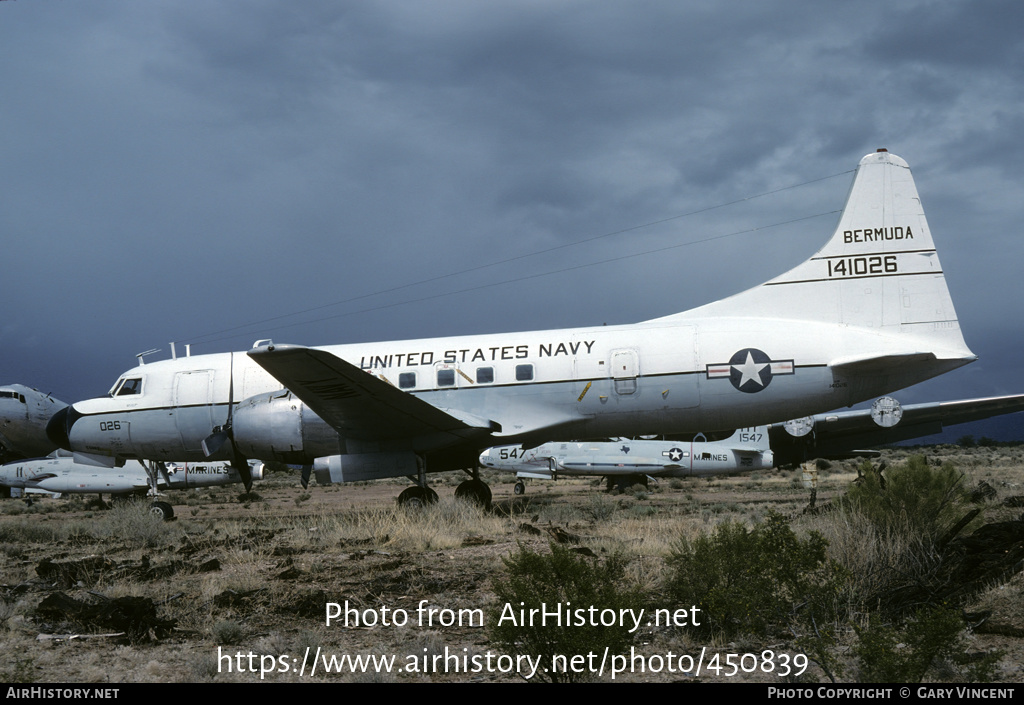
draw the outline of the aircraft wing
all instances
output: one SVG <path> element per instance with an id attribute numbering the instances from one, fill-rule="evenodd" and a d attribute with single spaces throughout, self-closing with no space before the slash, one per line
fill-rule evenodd
<path id="1" fill-rule="evenodd" d="M 917 430 L 923 426 L 937 429 L 926 433 L 917 433 L 909 438 L 941 432 L 943 426 L 979 420 L 995 416 L 1024 410 L 1024 395 L 1007 396 L 906 405 L 902 405 L 902 420 L 890 429 L 881 428 L 872 421 L 870 409 L 818 415 L 814 417 L 816 433 L 847 436 L 882 431 L 881 437 L 888 438 L 885 432 L 892 431 L 904 435 L 904 431 L 912 429 Z M 893 442 L 884 440 L 880 443 Z"/>
<path id="2" fill-rule="evenodd" d="M 814 450 L 809 457 L 841 457 L 858 448 L 868 448 L 938 433 L 946 426 L 969 422 L 1009 413 L 1024 411 L 1024 395 L 1005 396 L 907 405 L 902 406 L 902 419 L 892 427 L 884 428 L 873 422 L 870 409 L 838 412 L 813 416 L 813 431 L 804 439 L 789 437 L 781 424 L 774 424 L 771 429 L 772 447 L 778 457 L 780 451 L 787 454 L 787 459 L 779 462 L 789 462 L 787 450 L 795 446 L 811 444 Z"/>
<path id="3" fill-rule="evenodd" d="M 248 351 L 252 358 L 344 437 L 377 442 L 414 438 L 431 438 L 432 444 L 444 445 L 475 436 L 486 435 L 500 430 L 500 424 L 454 410 L 440 409 L 410 394 L 326 351 L 294 345 L 275 345 Z"/>

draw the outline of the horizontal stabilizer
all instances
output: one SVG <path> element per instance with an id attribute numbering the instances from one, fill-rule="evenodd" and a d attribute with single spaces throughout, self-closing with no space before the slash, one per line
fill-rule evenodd
<path id="1" fill-rule="evenodd" d="M 863 376 L 887 373 L 903 365 L 910 365 L 933 361 L 937 358 L 934 353 L 905 353 L 874 356 L 869 356 L 850 358 L 842 358 L 832 363 L 828 366 L 836 372 L 851 376 Z"/>

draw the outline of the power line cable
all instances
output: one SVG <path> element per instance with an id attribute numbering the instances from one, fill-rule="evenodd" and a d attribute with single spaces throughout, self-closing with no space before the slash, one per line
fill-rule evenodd
<path id="1" fill-rule="evenodd" d="M 803 186 L 852 173 L 856 170 L 850 169 L 845 171 L 784 186 L 778 189 L 719 204 L 698 209 L 665 218 L 627 227 L 622 230 L 614 231 L 545 249 L 509 257 L 484 264 L 480 264 L 458 271 L 403 284 L 344 299 L 305 308 L 290 313 L 228 327 L 194 336 L 185 337 L 191 344 L 216 342 L 234 337 L 240 337 L 242 335 L 223 337 L 223 334 L 250 328 L 306 314 L 344 304 L 411 288 L 481 271 L 487 268 L 498 266 L 512 262 L 553 252 L 571 247 L 575 247 L 618 235 L 629 233 L 671 221 L 731 206 L 799 188 Z M 343 314 L 336 316 L 332 316 L 283 327 L 289 328 L 306 323 L 315 323 L 321 321 L 325 321 L 342 316 L 346 316 L 350 314 Z M 415 300 L 428 300 L 434 296 L 421 297 Z M 388 307 L 401 304 L 391 304 L 383 307 Z M 376 308 L 368 308 L 363 310 L 376 310 Z M 693 244 L 707 241 L 694 241 Z M 281 326 L 273 330 L 282 330 Z M 767 225 L 767 227 L 774 227 L 774 225 Z M 473 291 L 473 289 L 468 289 L 464 291 Z M 733 235 L 740 235 L 740 232 Z M 565 271 L 570 271 L 571 267 Z"/>
<path id="2" fill-rule="evenodd" d="M 536 273 L 447 292 L 410 299 L 293 323 L 262 331 L 262 333 L 276 332 L 314 323 L 401 306 L 416 302 L 428 301 L 459 294 L 463 294 L 493 287 L 540 278 L 667 251 L 782 226 L 839 213 L 841 209 L 793 219 L 765 226 L 760 226 L 725 234 L 703 238 L 636 253 L 628 254 L 540 273 Z M 233 335 L 210 339 L 202 342 L 211 343 L 242 337 L 247 334 L 240 333 Z M 228 332 L 255 325 L 262 325 L 262 321 L 227 329 L 221 332 Z M 345 303 L 374 295 L 369 294 L 338 303 Z M 434 281 L 455 275 L 443 275 L 427 281 Z M 324 308 L 323 306 L 309 309 L 303 313 Z M 406 287 L 400 286 L 386 291 L 393 291 Z M 279 316 L 269 320 L 276 320 L 288 316 Z M 485 265 L 475 269 L 480 269 L 493 265 Z M 513 259 L 519 259 L 530 255 L 525 255 Z M 460 273 L 475 271 L 471 269 Z"/>

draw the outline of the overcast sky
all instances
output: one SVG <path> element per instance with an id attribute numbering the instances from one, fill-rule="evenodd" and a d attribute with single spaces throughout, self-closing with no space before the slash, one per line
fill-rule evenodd
<path id="1" fill-rule="evenodd" d="M 478 2 L 180 1 L 0 1 L 0 176 L 3 316 L 0 320 L 0 381 L 36 386 L 70 402 L 104 393 L 142 350 L 192 342 L 194 353 L 248 348 L 257 337 L 310 345 L 633 322 L 688 309 L 770 279 L 812 254 L 830 235 L 860 157 L 882 146 L 906 159 L 913 170 L 964 333 L 979 362 L 894 396 L 907 403 L 1024 392 L 1021 224 L 1024 220 L 1024 5 L 1018 2 L 566 2 L 519 0 Z"/>

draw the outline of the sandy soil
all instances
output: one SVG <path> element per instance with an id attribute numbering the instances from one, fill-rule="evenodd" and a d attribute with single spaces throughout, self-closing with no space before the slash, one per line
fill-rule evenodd
<path id="1" fill-rule="evenodd" d="M 486 475 L 495 496 L 490 513 L 467 510 L 450 498 L 461 477 L 454 473 L 432 479 L 442 503 L 421 513 L 395 510 L 395 498 L 405 485 L 395 482 L 301 489 L 294 476 L 277 475 L 256 486 L 257 497 L 239 499 L 238 488 L 203 490 L 166 498 L 175 504 L 176 521 L 160 525 L 143 512 L 95 509 L 78 500 L 40 500 L 28 509 L 14 499 L 0 503 L 0 548 L 4 553 L 0 579 L 0 648 L 15 659 L 0 669 L 5 681 L 23 682 L 229 682 L 262 680 L 281 681 L 523 681 L 532 664 L 514 662 L 490 645 L 478 617 L 493 602 L 492 581 L 504 578 L 503 558 L 525 545 L 543 551 L 559 530 L 578 538 L 580 546 L 602 557 L 619 550 L 631 557 L 632 578 L 656 596 L 672 542 L 729 518 L 752 523 L 771 510 L 799 519 L 809 497 L 794 470 L 721 479 L 663 482 L 646 492 L 610 496 L 592 479 L 529 483 L 525 496 L 514 496 L 510 476 Z M 615 681 L 828 682 L 823 671 L 811 663 L 800 677 L 779 678 L 782 661 L 797 655 L 785 638 L 702 644 L 682 627 L 642 626 L 634 647 L 658 673 L 620 673 Z M 1020 574 L 980 596 L 970 608 L 992 610 L 989 622 L 1003 634 L 977 633 L 968 636 L 972 652 L 1004 651 L 999 681 L 1024 682 L 1022 583 Z M 167 634 L 155 627 L 129 640 L 112 627 L 41 615 L 39 605 L 57 591 L 85 603 L 104 604 L 126 595 L 153 600 L 156 620 L 175 620 Z M 1023 493 L 1020 450 L 988 449 L 967 452 L 948 447 L 927 451 L 996 486 L 1000 498 Z M 748 666 L 770 649 L 776 673 L 695 674 L 685 657 L 744 655 Z M 851 464 L 837 466 L 819 478 L 818 504 L 841 492 L 856 477 Z M 324 673 L 325 663 L 346 655 L 395 657 L 394 667 L 337 668 L 345 673 Z M 331 603 L 350 608 L 348 628 L 340 618 L 326 624 Z M 992 506 L 987 513 L 992 519 L 1017 518 L 1021 512 Z M 596 671 L 601 663 L 580 653 L 579 668 Z M 889 463 L 898 463 L 907 451 L 888 452 Z M 597 680 L 611 681 L 607 664 Z"/>

